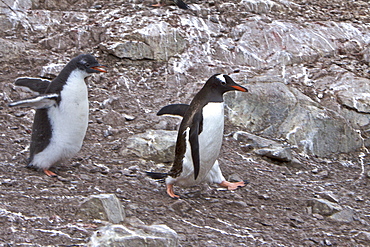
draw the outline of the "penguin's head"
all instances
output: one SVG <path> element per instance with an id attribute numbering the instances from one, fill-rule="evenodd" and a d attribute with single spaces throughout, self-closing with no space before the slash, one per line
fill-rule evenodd
<path id="1" fill-rule="evenodd" d="M 77 68 L 89 74 L 95 73 L 99 73 L 101 72 L 106 73 L 107 71 L 103 68 L 107 67 L 98 63 L 98 62 L 92 55 L 88 54 L 84 54 L 77 57 L 76 58 L 76 64 Z"/>
<path id="2" fill-rule="evenodd" d="M 211 86 L 212 87 L 216 89 L 222 93 L 228 92 L 229 91 L 236 90 L 244 92 L 248 92 L 248 89 L 234 82 L 228 75 L 220 74 L 215 74 L 207 81 Z"/>

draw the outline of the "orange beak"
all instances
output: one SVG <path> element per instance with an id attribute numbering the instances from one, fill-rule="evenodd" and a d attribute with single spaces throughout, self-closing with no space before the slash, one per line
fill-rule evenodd
<path id="1" fill-rule="evenodd" d="M 231 86 L 234 88 L 239 91 L 246 92 L 248 92 L 248 89 L 241 86 Z"/>
<path id="2" fill-rule="evenodd" d="M 92 67 L 90 68 L 96 70 L 100 72 L 107 73 L 107 71 L 103 68 L 106 68 L 106 66 L 100 65 L 102 66 L 98 66 Z"/>

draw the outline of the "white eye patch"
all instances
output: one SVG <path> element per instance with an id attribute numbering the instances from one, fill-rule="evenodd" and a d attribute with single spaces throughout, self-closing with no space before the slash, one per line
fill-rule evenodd
<path id="1" fill-rule="evenodd" d="M 223 74 L 219 74 L 221 75 L 217 75 L 216 78 L 221 81 L 221 82 L 225 84 L 226 82 L 225 78 Z"/>

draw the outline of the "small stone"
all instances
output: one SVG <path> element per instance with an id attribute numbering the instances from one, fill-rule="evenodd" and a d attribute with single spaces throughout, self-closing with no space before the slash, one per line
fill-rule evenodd
<path id="1" fill-rule="evenodd" d="M 316 168 L 311 171 L 313 174 L 317 174 L 319 172 L 318 168 Z"/>
<path id="2" fill-rule="evenodd" d="M 241 145 L 240 147 L 243 152 L 249 152 L 253 150 L 254 149 L 253 145 L 249 144 L 244 144 L 246 145 Z"/>
<path id="3" fill-rule="evenodd" d="M 127 114 L 124 114 L 124 118 L 128 121 L 132 121 L 135 120 L 135 117 Z"/>
<path id="4" fill-rule="evenodd" d="M 329 201 L 325 199 L 313 199 L 308 202 L 308 203 L 312 208 L 312 213 L 315 214 L 319 214 L 325 216 L 329 216 L 333 214 L 342 210 L 342 207 L 339 205 L 335 203 Z"/>
<path id="5" fill-rule="evenodd" d="M 262 194 L 258 195 L 258 197 L 259 199 L 268 200 L 270 199 L 270 196 L 266 194 Z"/>
<path id="6" fill-rule="evenodd" d="M 232 174 L 228 177 L 228 181 L 231 182 L 239 182 L 244 180 L 240 177 L 240 175 L 235 173 L 233 174 Z"/>
<path id="7" fill-rule="evenodd" d="M 280 148 L 268 148 L 260 149 L 256 151 L 256 154 L 275 160 L 283 162 L 288 162 L 292 161 L 293 158 L 292 153 L 290 148 L 282 148 L 278 147 Z"/>
<path id="8" fill-rule="evenodd" d="M 333 192 L 329 191 L 322 191 L 324 192 L 319 192 L 318 195 L 322 198 L 334 203 L 338 203 L 339 202 L 339 198 L 336 195 L 335 196 Z"/>
<path id="9" fill-rule="evenodd" d="M 349 223 L 353 222 L 354 218 L 354 213 L 352 209 L 351 208 L 347 208 L 330 216 L 328 217 L 336 221 L 344 223 Z"/>
<path id="10" fill-rule="evenodd" d="M 302 168 L 304 167 L 303 163 L 302 163 L 296 158 L 292 157 L 292 159 L 289 163 L 290 168 L 291 167 L 298 168 Z"/>
<path id="11" fill-rule="evenodd" d="M 319 214 L 312 214 L 313 217 L 319 220 L 323 220 L 324 218 L 325 217 Z"/>
<path id="12" fill-rule="evenodd" d="M 109 225 L 101 228 L 93 234 L 88 245 L 92 247 L 105 246 L 159 246 L 176 247 L 179 245 L 178 240 L 178 236 L 176 232 L 170 228 L 165 225 L 150 225 L 152 226 L 141 225 L 135 226 L 134 229 L 121 225 Z"/>
<path id="13" fill-rule="evenodd" d="M 324 170 L 320 172 L 319 171 L 318 176 L 319 176 L 323 178 L 325 178 L 329 177 L 329 172 L 326 170 Z"/>
<path id="14" fill-rule="evenodd" d="M 330 246 L 332 246 L 332 244 L 330 240 L 326 239 L 324 241 L 325 245 Z"/>
<path id="15" fill-rule="evenodd" d="M 27 114 L 26 113 L 22 111 L 23 112 L 18 112 L 18 111 L 13 114 L 17 117 L 23 117 Z"/>

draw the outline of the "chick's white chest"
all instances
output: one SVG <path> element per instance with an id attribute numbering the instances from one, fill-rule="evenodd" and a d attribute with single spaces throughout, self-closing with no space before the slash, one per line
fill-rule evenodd
<path id="1" fill-rule="evenodd" d="M 53 135 L 51 141 L 66 148 L 71 150 L 71 152 L 78 152 L 81 147 L 87 129 L 89 109 L 87 87 L 85 83 L 83 74 L 79 70 L 72 72 L 62 90 L 60 103 L 54 107 L 49 112 L 49 116 L 52 126 Z"/>

